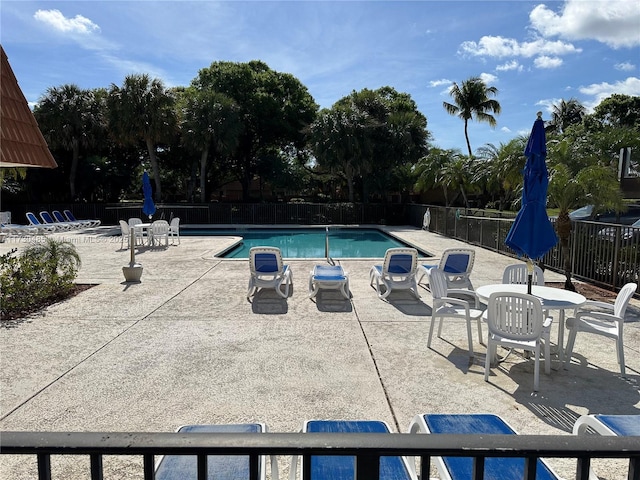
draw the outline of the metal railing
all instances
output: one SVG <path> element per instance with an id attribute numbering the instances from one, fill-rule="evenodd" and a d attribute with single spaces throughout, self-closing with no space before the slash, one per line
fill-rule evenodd
<path id="1" fill-rule="evenodd" d="M 627 225 L 613 224 L 588 221 L 577 221 L 572 223 L 572 231 L 569 243 L 571 254 L 572 274 L 575 278 L 587 281 L 616 291 L 628 282 L 640 283 L 640 228 L 633 229 Z M 507 212 L 500 215 L 479 210 L 419 205 L 409 205 L 407 223 L 414 226 L 421 226 L 424 213 L 428 207 L 431 214 L 430 231 L 473 244 L 507 255 L 516 257 L 516 253 L 504 244 L 505 240 L 516 214 L 512 212 Z M 564 272 L 561 248 L 559 243 L 542 258 L 544 266 L 558 272 Z"/>
<path id="2" fill-rule="evenodd" d="M 93 480 L 104 478 L 103 455 L 142 456 L 142 472 L 146 480 L 154 479 L 155 456 L 174 454 L 197 456 L 198 478 L 206 478 L 207 455 L 247 455 L 254 466 L 251 478 L 258 479 L 257 464 L 259 455 L 290 455 L 302 456 L 307 470 L 302 472 L 302 478 L 309 478 L 309 457 L 313 455 L 346 455 L 356 457 L 356 480 L 370 480 L 378 478 L 380 456 L 404 456 L 420 458 L 420 478 L 428 480 L 432 456 L 472 457 L 474 461 L 473 480 L 482 479 L 485 459 L 493 457 L 516 457 L 525 459 L 524 480 L 535 479 L 537 458 L 573 458 L 577 459 L 575 479 L 587 480 L 592 459 L 628 459 L 627 476 L 628 480 L 640 480 L 640 438 L 590 435 L 575 436 L 483 435 L 370 434 L 302 433 L 222 433 L 144 433 L 58 432 L 0 432 L 0 455 L 36 455 L 39 480 L 51 480 L 51 455 L 71 455 L 88 456 L 90 475 Z"/>
<path id="3" fill-rule="evenodd" d="M 427 207 L 431 214 L 430 231 L 434 232 L 507 255 L 517 256 L 504 242 L 515 216 L 515 212 L 488 212 L 484 210 L 414 204 L 303 203 L 249 204 L 223 203 L 193 204 L 178 203 L 174 204 L 159 204 L 153 219 L 167 219 L 180 216 L 181 224 L 234 225 L 350 225 L 367 224 L 390 225 L 410 225 L 421 228 Z M 629 235 L 630 226 L 586 221 L 573 222 L 570 244 L 572 255 L 572 272 L 575 277 L 616 291 L 626 282 L 640 282 L 640 228 Z M 141 204 L 75 204 L 71 207 L 77 218 L 98 218 L 106 225 L 118 225 L 118 220 L 141 216 Z M 13 223 L 20 223 L 26 211 L 63 210 L 69 205 L 49 204 L 2 206 L 11 210 Z M 559 244 L 544 256 L 543 262 L 546 267 L 559 272 L 563 272 L 563 259 Z M 604 229 L 608 229 L 607 235 L 600 234 Z"/>

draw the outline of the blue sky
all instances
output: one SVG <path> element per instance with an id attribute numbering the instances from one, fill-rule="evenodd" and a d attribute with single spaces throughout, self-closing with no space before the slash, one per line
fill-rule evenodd
<path id="1" fill-rule="evenodd" d="M 113 83 L 120 85 L 129 73 L 145 73 L 163 80 L 166 86 L 188 85 L 200 70 L 219 60 L 242 62 L 259 59 L 274 70 L 293 74 L 305 85 L 320 107 L 328 107 L 354 90 L 390 86 L 411 96 L 427 119 L 434 145 L 466 151 L 462 121 L 447 114 L 442 107 L 451 84 L 479 75 L 500 91 L 496 98 L 503 106 L 496 129 L 473 121 L 469 130 L 473 150 L 487 143 L 497 144 L 528 134 L 539 109 L 548 120 L 551 104 L 574 97 L 590 109 L 613 92 L 640 96 L 640 4 L 639 0 L 491 1 L 165 1 L 3 1 L 0 5 L 0 39 L 28 102 L 36 102 L 50 87 L 73 83 L 83 88 L 108 87 Z"/>

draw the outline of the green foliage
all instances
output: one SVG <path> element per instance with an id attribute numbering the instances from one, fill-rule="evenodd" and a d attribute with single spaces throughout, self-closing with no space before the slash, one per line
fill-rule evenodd
<path id="1" fill-rule="evenodd" d="M 34 305 L 40 305 L 52 299 L 62 298 L 72 289 L 81 261 L 74 245 L 68 242 L 47 238 L 44 243 L 35 243 L 26 248 L 20 257 L 16 255 L 18 249 L 13 249 L 5 255 L 0 256 L 0 282 L 1 300 L 0 313 L 2 318 L 10 317 L 31 311 Z"/>

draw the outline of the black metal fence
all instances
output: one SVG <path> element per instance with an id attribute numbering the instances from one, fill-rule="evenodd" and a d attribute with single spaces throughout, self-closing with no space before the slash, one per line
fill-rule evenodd
<path id="1" fill-rule="evenodd" d="M 432 456 L 472 457 L 474 461 L 473 480 L 482 480 L 485 459 L 492 457 L 516 457 L 525 459 L 524 479 L 535 479 L 537 458 L 573 458 L 577 459 L 574 479 L 585 480 L 589 478 L 591 459 L 628 459 L 627 473 L 628 480 L 640 480 L 640 443 L 638 437 L 623 437 L 588 435 L 575 436 L 479 435 L 445 435 L 407 434 L 263 433 L 257 434 L 167 433 L 35 432 L 0 432 L 0 455 L 36 455 L 39 480 L 51 480 L 51 455 L 76 455 L 89 457 L 88 469 L 93 480 L 104 479 L 103 455 L 142 456 L 142 472 L 146 480 L 154 479 L 155 456 L 174 454 L 197 456 L 198 478 L 206 478 L 207 455 L 248 455 L 252 464 L 257 465 L 259 455 L 294 455 L 303 457 L 308 470 L 310 464 L 309 457 L 313 455 L 347 455 L 356 457 L 356 480 L 370 480 L 379 478 L 379 462 L 381 456 L 406 456 L 420 459 L 419 475 L 428 480 Z M 258 479 L 257 468 L 252 468 L 252 480 Z M 309 472 L 302 471 L 302 478 L 310 478 Z"/>
<path id="2" fill-rule="evenodd" d="M 169 219 L 180 216 L 181 224 L 224 225 L 358 225 L 366 224 L 423 226 L 424 213 L 429 209 L 431 218 L 428 230 L 515 257 L 515 253 L 503 243 L 515 217 L 515 212 L 496 213 L 483 210 L 412 204 L 358 204 L 350 203 L 328 204 L 307 203 L 247 204 L 224 203 L 192 204 L 159 204 L 153 219 Z M 628 226 L 595 222 L 574 222 L 570 244 L 572 255 L 572 269 L 574 277 L 616 290 L 626 283 L 640 281 L 640 229 L 633 230 Z M 77 218 L 97 218 L 107 225 L 117 225 L 119 220 L 134 217 L 143 217 L 140 204 L 74 204 L 71 208 Z M 3 210 L 11 209 L 13 223 L 25 223 L 25 213 L 66 209 L 69 205 L 41 204 L 29 205 L 3 206 Z M 558 244 L 542 260 L 545 266 L 559 272 L 563 270 L 561 250 Z"/>

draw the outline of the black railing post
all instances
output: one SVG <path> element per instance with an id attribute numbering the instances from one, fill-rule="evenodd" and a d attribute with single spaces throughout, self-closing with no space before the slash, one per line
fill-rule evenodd
<path id="1" fill-rule="evenodd" d="M 588 480 L 590 475 L 590 465 L 591 457 L 580 457 L 577 459 L 576 480 Z"/>
<path id="2" fill-rule="evenodd" d="M 207 480 L 208 476 L 208 458 L 207 454 L 197 454 L 197 480 Z"/>
<path id="3" fill-rule="evenodd" d="M 374 455 L 359 455 L 356 457 L 355 474 L 355 480 L 363 480 L 380 479 L 380 456 Z"/>
<path id="4" fill-rule="evenodd" d="M 103 480 L 103 467 L 102 454 L 90 454 L 90 462 L 91 480 Z"/>
<path id="5" fill-rule="evenodd" d="M 38 476 L 39 480 L 51 480 L 51 469 L 50 454 L 38 454 L 37 456 L 38 472 Z"/>
<path id="6" fill-rule="evenodd" d="M 429 479 L 430 477 L 431 460 L 431 456 L 421 456 L 420 459 L 420 477 L 418 478 L 425 479 Z"/>
<path id="7" fill-rule="evenodd" d="M 144 454 L 143 457 L 143 474 L 145 480 L 154 480 L 155 476 L 154 454 Z"/>
<path id="8" fill-rule="evenodd" d="M 485 457 L 481 456 L 476 456 L 473 460 L 473 480 L 484 480 L 484 475 Z"/>
<path id="9" fill-rule="evenodd" d="M 524 480 L 536 480 L 537 461 L 537 457 L 525 457 L 525 470 L 524 474 L 525 474 Z"/>

